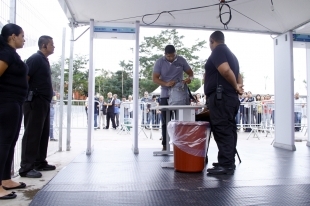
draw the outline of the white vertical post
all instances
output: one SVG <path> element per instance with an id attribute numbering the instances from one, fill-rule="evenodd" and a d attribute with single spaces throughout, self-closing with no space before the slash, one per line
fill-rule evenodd
<path id="1" fill-rule="evenodd" d="M 71 33 L 70 48 L 70 53 L 69 72 L 68 89 L 68 93 L 67 112 L 67 146 L 66 150 L 69 151 L 70 151 L 71 147 L 71 116 L 72 98 L 72 91 L 73 73 L 73 63 L 74 37 L 74 23 L 72 19 L 70 25 L 71 29 Z"/>
<path id="2" fill-rule="evenodd" d="M 9 22 L 12 23 L 14 23 L 15 25 L 16 21 L 16 0 L 10 0 L 10 18 Z"/>
<path id="3" fill-rule="evenodd" d="M 64 76 L 65 58 L 65 52 L 66 34 L 66 28 L 63 28 L 62 45 L 62 49 L 61 66 L 61 75 L 60 92 L 60 108 L 59 129 L 59 151 L 62 151 L 62 140 L 63 134 L 62 136 L 63 128 L 63 108 L 64 104 L 63 100 L 64 94 Z"/>
<path id="4" fill-rule="evenodd" d="M 293 60 L 293 39 L 291 31 L 277 37 L 274 41 L 274 51 L 275 91 L 275 141 L 273 146 L 276 147 L 285 149 L 295 151 L 296 149 L 294 142 L 294 83 Z"/>
<path id="5" fill-rule="evenodd" d="M 310 148 L 310 42 L 306 42 L 306 59 L 307 77 L 307 137 L 308 135 L 307 146 L 309 146 Z"/>
<path id="6" fill-rule="evenodd" d="M 92 139 L 94 127 L 94 106 L 95 82 L 95 78 L 93 64 L 93 47 L 94 27 L 94 19 L 90 19 L 90 37 L 89 64 L 89 68 L 88 87 L 88 120 L 87 139 L 87 146 L 86 153 L 87 155 L 91 155 L 93 146 L 92 145 Z"/>
<path id="7" fill-rule="evenodd" d="M 138 154 L 139 153 L 138 144 L 138 123 L 139 115 L 138 117 L 139 107 L 139 42 L 140 26 L 140 22 L 138 21 L 136 21 L 135 26 L 135 57 L 133 75 L 133 108 L 134 106 L 133 115 L 133 145 L 132 147 L 134 154 Z"/>

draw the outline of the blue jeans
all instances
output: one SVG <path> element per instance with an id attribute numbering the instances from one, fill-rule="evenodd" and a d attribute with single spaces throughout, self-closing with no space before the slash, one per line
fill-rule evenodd
<path id="1" fill-rule="evenodd" d="M 55 111 L 54 107 L 50 107 L 50 128 L 49 135 L 50 139 L 54 139 L 53 128 L 54 119 Z"/>
<path id="2" fill-rule="evenodd" d="M 294 123 L 295 121 L 295 131 L 300 131 L 301 127 L 301 112 L 294 112 L 295 119 Z"/>
<path id="3" fill-rule="evenodd" d="M 97 128 L 97 118 L 98 114 L 94 114 L 94 127 Z"/>
<path id="4" fill-rule="evenodd" d="M 240 114 L 240 110 L 238 110 L 238 112 L 235 118 L 236 118 L 236 123 L 237 125 L 240 124 L 240 118 L 241 120 Z"/>

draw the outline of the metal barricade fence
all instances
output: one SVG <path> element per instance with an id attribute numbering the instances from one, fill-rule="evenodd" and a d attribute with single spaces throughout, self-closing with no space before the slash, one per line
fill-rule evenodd
<path id="1" fill-rule="evenodd" d="M 242 102 L 240 105 L 239 110 L 236 116 L 236 121 L 238 130 L 242 130 L 242 129 L 246 132 L 254 133 L 254 137 L 258 137 L 257 132 L 266 133 L 266 136 L 273 133 L 276 125 L 275 118 L 276 112 L 274 102 L 273 100 L 262 100 L 264 101 L 246 102 Z M 302 131 L 307 127 L 307 123 L 306 108 L 305 103 L 294 103 L 295 110 L 294 115 L 294 125 L 292 125 L 295 129 L 295 131 Z M 301 112 L 296 112 L 297 107 L 302 107 Z"/>
<path id="2" fill-rule="evenodd" d="M 146 103 L 142 102 L 139 102 L 138 122 L 138 126 L 140 130 L 139 133 L 143 132 L 147 138 L 148 136 L 145 131 L 146 130 L 150 130 L 150 138 L 152 138 L 152 130 L 157 130 L 161 129 L 161 112 L 158 110 L 151 110 L 150 108 L 155 106 L 158 104 L 155 102 Z M 133 124 L 133 102 L 122 102 L 120 108 L 120 132 L 118 133 L 125 132 L 126 134 L 130 134 L 130 129 L 132 128 Z"/>

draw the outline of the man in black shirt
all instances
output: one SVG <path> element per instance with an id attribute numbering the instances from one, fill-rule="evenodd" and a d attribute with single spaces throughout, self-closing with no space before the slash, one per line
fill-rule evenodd
<path id="1" fill-rule="evenodd" d="M 237 83 L 240 82 L 239 65 L 237 58 L 235 56 L 224 43 L 224 34 L 220 31 L 216 31 L 211 34 L 209 41 L 212 52 L 205 65 L 205 83 L 204 89 L 208 99 L 208 104 L 210 112 L 210 120 L 214 138 L 218 147 L 218 163 L 213 163 L 214 167 L 207 170 L 208 174 L 233 174 L 235 167 L 235 158 L 237 138 L 237 129 L 235 119 L 236 114 L 237 114 L 240 102 L 239 103 L 238 94 L 243 94 L 243 85 Z"/>
<path id="2" fill-rule="evenodd" d="M 112 93 L 110 92 L 109 91 L 107 100 L 104 105 L 108 106 L 107 107 L 106 122 L 106 129 L 109 129 L 109 124 L 111 119 L 113 129 L 116 129 L 115 118 L 114 110 L 115 104 L 115 100 L 112 96 Z"/>
<path id="3" fill-rule="evenodd" d="M 19 171 L 20 177 L 39 178 L 43 175 L 37 171 L 55 170 L 56 167 L 48 164 L 46 160 L 49 137 L 50 121 L 50 105 L 53 94 L 51 79 L 51 72 L 49 62 L 47 58 L 50 55 L 54 53 L 54 48 L 53 39 L 49 36 L 41 36 L 38 41 L 39 51 L 28 58 L 26 62 L 29 68 L 28 77 L 29 87 L 29 98 L 32 94 L 32 98 L 27 99 L 23 106 L 24 114 L 24 124 L 25 130 L 22 143 L 21 167 Z"/>

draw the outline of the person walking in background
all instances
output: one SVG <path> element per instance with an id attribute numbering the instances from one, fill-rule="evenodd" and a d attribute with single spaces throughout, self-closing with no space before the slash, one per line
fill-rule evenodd
<path id="1" fill-rule="evenodd" d="M 250 91 L 248 91 L 247 94 L 248 95 L 246 100 L 247 104 L 247 107 L 245 107 L 245 111 L 247 118 L 247 122 L 248 126 L 245 131 L 246 132 L 251 132 L 252 129 L 251 128 L 252 124 L 254 124 L 254 114 L 253 116 L 254 107 L 253 103 L 255 100 Z"/>
<path id="2" fill-rule="evenodd" d="M 115 102 L 114 111 L 115 119 L 116 127 L 120 126 L 119 125 L 119 119 L 120 107 L 121 101 L 117 98 L 117 94 L 114 94 L 113 97 Z"/>
<path id="3" fill-rule="evenodd" d="M 98 93 L 94 99 L 94 129 L 97 129 L 98 127 L 97 118 L 98 120 L 99 113 L 99 109 L 100 105 L 99 100 L 99 96 Z"/>
<path id="4" fill-rule="evenodd" d="M 116 129 L 115 119 L 114 112 L 115 101 L 113 97 L 112 98 L 112 94 L 110 91 L 108 94 L 108 97 L 105 103 L 104 104 L 107 108 L 107 113 L 106 118 L 107 116 L 106 123 L 106 128 L 104 129 L 109 129 L 110 120 L 111 120 L 113 129 Z"/>
<path id="5" fill-rule="evenodd" d="M 46 160 L 49 137 L 50 123 L 50 105 L 53 95 L 53 91 L 51 79 L 51 71 L 49 62 L 47 57 L 53 53 L 55 48 L 52 37 L 48 36 L 41 36 L 38 41 L 39 51 L 28 58 L 26 62 L 28 66 L 29 70 L 28 74 L 29 90 L 28 96 L 33 95 L 31 99 L 27 99 L 23 106 L 24 114 L 24 126 L 25 130 L 22 142 L 21 162 L 19 171 L 20 177 L 39 178 L 43 175 L 39 171 L 55 170 L 57 168 L 53 165 L 49 165 Z"/>
<path id="6" fill-rule="evenodd" d="M 103 107 L 104 107 L 104 98 L 105 97 L 101 96 L 99 98 L 99 115 L 98 124 L 99 124 L 97 128 L 97 129 L 104 128 L 106 125 L 105 120 L 106 122 L 106 112 Z"/>
<path id="7" fill-rule="evenodd" d="M 261 102 L 262 100 L 260 95 L 258 93 L 255 98 L 256 100 L 255 105 L 256 103 L 256 111 L 257 111 L 256 115 L 257 113 L 256 118 L 256 124 L 257 126 L 261 126 L 262 116 L 262 102 Z"/>
<path id="8" fill-rule="evenodd" d="M 301 124 L 302 110 L 303 109 L 305 105 L 301 98 L 300 99 L 299 94 L 297 91 L 294 96 L 294 118 L 295 128 L 295 132 L 299 132 L 301 128 Z"/>
<path id="9" fill-rule="evenodd" d="M 50 134 L 49 132 L 50 141 L 58 141 L 58 140 L 54 138 L 54 132 L 53 127 L 54 129 L 54 123 L 55 109 L 55 105 L 57 101 L 55 100 L 57 100 L 56 97 L 55 91 L 53 91 L 53 95 L 52 100 L 50 104 Z"/>
<path id="10" fill-rule="evenodd" d="M 271 96 L 268 94 L 267 94 L 262 101 L 263 116 L 262 121 L 263 121 L 262 124 L 264 129 L 268 131 L 265 132 L 269 132 L 269 131 L 271 128 L 271 122 L 270 124 L 271 119 L 272 109 L 271 109 L 273 105 L 274 102 L 271 100 Z"/>
<path id="11" fill-rule="evenodd" d="M 142 112 L 142 121 L 141 125 L 147 129 L 151 128 L 149 127 L 150 121 L 150 103 L 151 99 L 149 98 L 149 94 L 146 90 L 144 93 L 144 97 L 141 98 L 141 107 L 140 105 Z"/>
<path id="12" fill-rule="evenodd" d="M 123 104 L 123 110 L 124 118 L 127 119 L 129 118 L 129 110 L 128 112 L 129 108 L 129 104 L 127 104 L 125 103 L 129 101 L 127 99 L 126 101 L 126 96 L 123 96 L 122 99 L 121 104 Z"/>
<path id="13" fill-rule="evenodd" d="M 18 139 L 23 115 L 22 106 L 26 98 L 28 89 L 28 84 L 27 80 L 28 68 L 17 53 L 16 49 L 23 48 L 24 42 L 24 32 L 22 28 L 15 24 L 7 24 L 2 28 L 0 38 L 0 95 L 1 99 L 0 104 L 0 179 L 1 177 L 0 186 L 0 200 L 17 198 L 15 192 L 6 191 L 12 189 L 18 189 L 25 188 L 26 184 L 22 182 L 18 183 L 11 179 L 11 168 L 13 160 L 15 146 Z"/>
<path id="14" fill-rule="evenodd" d="M 130 102 L 128 111 L 129 113 L 129 118 L 133 118 L 133 100 L 131 99 L 133 99 L 131 94 L 130 96 L 129 94 L 128 99 L 129 104 Z"/>

